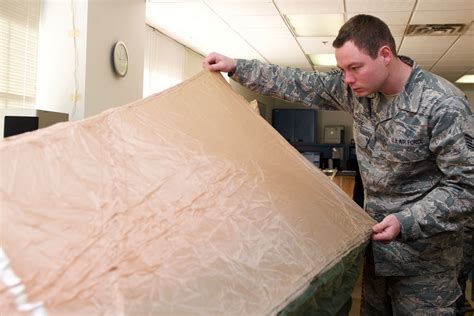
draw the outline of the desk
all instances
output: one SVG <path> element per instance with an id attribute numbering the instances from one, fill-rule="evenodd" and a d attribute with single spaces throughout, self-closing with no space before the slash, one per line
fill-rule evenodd
<path id="1" fill-rule="evenodd" d="M 355 183 L 355 176 L 346 175 L 340 176 L 342 175 L 334 175 L 336 176 L 331 176 L 332 181 L 336 183 L 350 198 L 353 198 L 353 194 Z"/>

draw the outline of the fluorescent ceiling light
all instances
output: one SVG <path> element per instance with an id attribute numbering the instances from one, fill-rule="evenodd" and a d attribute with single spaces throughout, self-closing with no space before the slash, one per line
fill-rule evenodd
<path id="1" fill-rule="evenodd" d="M 468 75 L 464 75 L 454 82 L 459 83 L 474 83 L 474 74 L 466 74 Z"/>
<path id="2" fill-rule="evenodd" d="M 337 66 L 337 62 L 335 56 L 335 54 L 311 54 L 309 56 L 314 66 Z"/>
<path id="3" fill-rule="evenodd" d="M 324 37 L 337 36 L 338 32 L 340 28 L 344 23 L 344 18 L 342 14 L 321 14 L 317 15 L 287 15 L 286 17 L 288 21 L 293 28 L 297 36 L 305 36 Z"/>

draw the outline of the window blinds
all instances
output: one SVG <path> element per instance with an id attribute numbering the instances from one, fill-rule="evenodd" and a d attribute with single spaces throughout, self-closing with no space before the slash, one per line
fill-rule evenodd
<path id="1" fill-rule="evenodd" d="M 184 46 L 157 31 L 155 31 L 147 25 L 146 30 L 145 55 L 144 82 L 144 97 L 154 93 L 162 91 L 174 85 L 183 81 L 184 56 L 185 52 Z"/>
<path id="2" fill-rule="evenodd" d="M 162 91 L 198 73 L 202 70 L 202 56 L 167 36 L 147 25 L 146 30 L 144 69 L 144 85 L 143 96 L 146 97 L 151 94 Z"/>
<path id="3" fill-rule="evenodd" d="M 15 107 L 34 107 L 35 101 L 36 89 L 37 49 L 39 22 L 40 0 L 0 0 L 0 108 Z"/>

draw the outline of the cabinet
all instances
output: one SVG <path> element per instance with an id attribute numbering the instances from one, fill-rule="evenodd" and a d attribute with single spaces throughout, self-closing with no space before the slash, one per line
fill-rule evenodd
<path id="1" fill-rule="evenodd" d="M 315 143 L 316 119 L 316 110 L 308 109 L 273 109 L 272 116 L 272 125 L 288 142 L 297 144 L 306 143 Z"/>
<path id="2" fill-rule="evenodd" d="M 311 161 L 323 169 L 331 169 L 336 168 L 340 170 L 357 170 L 357 161 L 355 155 L 355 146 L 338 143 L 336 144 L 316 144 L 316 135 L 317 123 L 316 119 L 317 111 L 313 109 L 273 109 L 272 114 L 272 125 L 284 138 L 300 152 L 304 154 Z M 339 126 L 339 141 L 343 140 L 341 129 Z"/>

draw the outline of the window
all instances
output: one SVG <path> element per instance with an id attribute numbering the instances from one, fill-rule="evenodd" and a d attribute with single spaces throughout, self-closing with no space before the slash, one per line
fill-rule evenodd
<path id="1" fill-rule="evenodd" d="M 40 0 L 0 0 L 0 108 L 15 107 L 31 108 L 35 106 L 36 88 L 37 49 L 39 22 Z"/>

